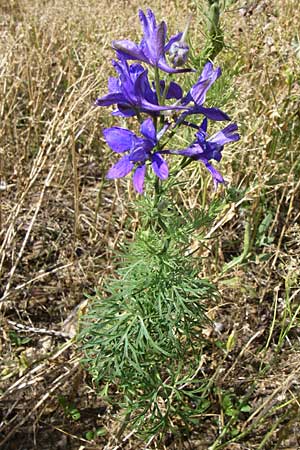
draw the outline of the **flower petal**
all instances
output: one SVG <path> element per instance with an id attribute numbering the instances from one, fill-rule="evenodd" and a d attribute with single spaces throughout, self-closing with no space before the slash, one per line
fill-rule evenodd
<path id="1" fill-rule="evenodd" d="M 207 62 L 196 84 L 191 88 L 190 93 L 196 105 L 202 105 L 205 100 L 207 91 L 216 80 L 221 74 L 221 70 L 222 69 L 218 68 L 214 70 L 211 62 Z"/>
<path id="2" fill-rule="evenodd" d="M 162 21 L 157 27 L 155 16 L 151 9 L 147 9 L 147 17 L 140 9 L 139 13 L 139 17 L 143 27 L 144 31 L 144 36 L 140 44 L 140 47 L 143 53 L 148 60 L 149 63 L 156 66 L 159 59 L 164 53 L 164 49 L 166 36 L 166 24 Z"/>
<path id="3" fill-rule="evenodd" d="M 135 143 L 137 138 L 135 134 L 131 131 L 123 128 L 117 127 L 108 128 L 103 130 L 103 134 L 105 139 L 107 143 L 114 152 L 121 153 L 132 149 Z"/>
<path id="4" fill-rule="evenodd" d="M 179 69 L 171 68 L 167 63 L 164 57 L 161 57 L 157 64 L 157 67 L 164 71 L 168 73 L 176 73 L 193 72 L 194 70 L 195 69 L 185 68 Z"/>
<path id="5" fill-rule="evenodd" d="M 136 168 L 136 169 L 133 176 L 133 184 L 135 189 L 138 193 L 142 194 L 144 189 L 144 181 L 146 170 L 146 165 L 144 164 L 140 166 Z"/>
<path id="6" fill-rule="evenodd" d="M 198 131 L 202 131 L 204 133 L 204 137 L 206 135 L 207 131 L 208 122 L 207 117 L 205 117 L 200 126 L 200 130 Z"/>
<path id="7" fill-rule="evenodd" d="M 210 108 L 205 108 L 202 106 L 192 106 L 185 111 L 181 114 L 179 116 L 177 120 L 176 121 L 176 125 L 178 125 L 184 123 L 185 118 L 190 115 L 202 114 L 207 117 L 207 118 L 215 121 L 219 121 L 230 120 L 230 117 L 225 113 L 219 109 L 214 107 Z M 183 105 L 182 109 L 187 109 Z M 194 125 L 190 124 L 188 125 L 192 126 Z"/>
<path id="8" fill-rule="evenodd" d="M 161 129 L 157 134 L 157 141 L 158 141 L 162 138 L 165 133 L 169 128 L 171 125 L 171 123 L 167 121 L 166 121 Z"/>
<path id="9" fill-rule="evenodd" d="M 220 162 L 222 158 L 222 154 L 223 146 L 219 146 L 218 144 L 209 142 L 204 140 L 203 142 L 199 141 L 199 145 L 203 148 L 203 155 L 197 154 L 199 155 L 195 155 L 195 159 L 198 160 L 202 160 L 202 158 L 204 158 L 208 161 L 212 159 L 214 159 L 219 162 Z"/>
<path id="10" fill-rule="evenodd" d="M 218 108 L 212 107 L 208 108 L 201 106 L 197 106 L 194 108 L 194 112 L 191 114 L 200 113 L 204 115 L 209 119 L 216 121 L 224 121 L 231 120 L 229 116 L 224 112 Z"/>
<path id="11" fill-rule="evenodd" d="M 109 171 L 106 176 L 106 178 L 110 179 L 121 178 L 125 176 L 131 171 L 134 166 L 134 165 L 129 159 L 129 155 L 126 155 L 121 158 Z"/>
<path id="12" fill-rule="evenodd" d="M 127 117 L 131 117 L 137 114 L 137 110 L 133 108 L 127 104 L 117 104 L 117 109 L 112 112 L 112 115 L 115 116 Z"/>
<path id="13" fill-rule="evenodd" d="M 134 63 L 129 66 L 129 74 L 134 83 L 140 75 L 146 73 L 147 75 L 147 72 L 145 68 L 140 64 L 138 63 Z"/>
<path id="14" fill-rule="evenodd" d="M 146 61 L 145 55 L 143 53 L 139 46 L 137 45 L 133 42 L 129 40 L 116 40 L 111 43 L 113 44 L 112 45 L 113 49 L 117 51 L 117 56 L 122 56 L 127 59 Z"/>
<path id="15" fill-rule="evenodd" d="M 170 153 L 173 154 L 194 158 L 198 157 L 203 156 L 204 151 L 201 146 L 197 143 L 196 143 L 184 149 L 180 150 L 169 150 Z"/>
<path id="16" fill-rule="evenodd" d="M 166 99 L 172 99 L 174 98 L 178 100 L 181 99 L 183 94 L 182 89 L 179 84 L 175 83 L 176 82 L 171 81 L 170 86 L 169 84 L 168 90 L 166 95 Z"/>
<path id="17" fill-rule="evenodd" d="M 151 159 L 152 159 L 152 168 L 155 174 L 161 179 L 167 179 L 169 171 L 168 170 L 168 166 L 166 162 L 158 152 L 156 153 L 154 153 Z"/>
<path id="18" fill-rule="evenodd" d="M 176 110 L 180 111 L 181 110 L 185 110 L 186 108 L 181 106 L 173 105 L 168 105 L 164 106 L 160 105 L 156 105 L 151 103 L 146 100 L 142 99 L 141 101 L 141 105 L 142 109 L 143 110 L 149 114 L 150 114 L 151 111 L 155 112 L 162 111 L 167 111 Z"/>
<path id="19" fill-rule="evenodd" d="M 148 40 L 147 47 L 149 49 L 152 61 L 156 65 L 161 57 L 164 55 L 164 50 L 166 35 L 166 26 L 165 22 L 161 22 L 153 34 L 152 40 Z"/>
<path id="20" fill-rule="evenodd" d="M 98 106 L 109 106 L 117 103 L 126 101 L 123 94 L 118 92 L 116 93 L 110 93 L 100 98 L 97 98 L 95 102 L 95 105 Z"/>
<path id="21" fill-rule="evenodd" d="M 139 18 L 141 22 L 143 28 L 144 34 L 145 37 L 148 38 L 151 36 L 151 31 L 153 31 L 156 27 L 156 22 L 154 12 L 153 14 L 152 10 L 148 9 L 147 12 L 147 18 L 145 15 L 143 11 L 141 10 L 139 10 Z"/>
<path id="22" fill-rule="evenodd" d="M 165 98 L 168 99 L 172 99 L 174 98 L 178 100 L 182 98 L 183 92 L 182 94 L 182 89 L 179 84 L 178 84 L 174 82 L 172 80 L 168 86 L 167 92 Z M 167 83 L 163 80 L 160 80 L 160 95 L 162 96 L 165 90 L 166 84 Z M 153 82 L 152 84 L 154 89 L 156 89 L 155 87 L 155 83 Z"/>
<path id="23" fill-rule="evenodd" d="M 213 73 L 213 65 L 210 61 L 206 63 L 199 78 L 199 80 L 202 79 L 207 79 L 211 77 Z"/>
<path id="24" fill-rule="evenodd" d="M 177 34 L 172 36 L 171 37 L 169 41 L 165 46 L 164 51 L 167 52 L 168 52 L 173 43 L 176 42 L 180 41 L 181 38 L 183 34 L 182 32 L 181 32 Z"/>
<path id="25" fill-rule="evenodd" d="M 133 150 L 131 152 L 129 156 L 130 160 L 134 163 L 138 162 L 143 163 L 149 158 L 151 150 L 152 150 L 153 146 L 152 142 L 150 140 L 141 138 L 137 138 L 137 140 Z"/>
<path id="26" fill-rule="evenodd" d="M 109 77 L 108 83 L 108 87 L 109 93 L 118 93 L 120 92 L 120 88 L 118 79 L 115 77 Z"/>
<path id="27" fill-rule="evenodd" d="M 222 130 L 218 132 L 207 140 L 210 141 L 208 142 L 215 143 L 222 146 L 227 143 L 237 141 L 241 138 L 240 137 L 238 133 L 234 133 L 238 128 L 236 124 L 234 123 L 229 125 Z"/>
<path id="28" fill-rule="evenodd" d="M 157 104 L 157 100 L 156 95 L 152 90 L 148 79 L 147 70 L 143 70 L 145 71 L 139 75 L 135 81 L 134 90 L 136 98 L 138 98 L 140 102 L 140 107 L 146 111 L 154 111 L 171 110 L 175 109 L 176 110 L 185 110 L 187 107 L 179 106 L 172 106 L 174 105 L 166 106 L 162 106 Z"/>
<path id="29" fill-rule="evenodd" d="M 143 72 L 139 74 L 135 81 L 134 86 L 134 90 L 136 97 L 140 99 L 141 103 L 144 101 L 157 106 L 157 100 L 156 95 L 152 90 L 149 82 L 148 75 L 148 70 L 144 70 Z"/>
<path id="30" fill-rule="evenodd" d="M 218 184 L 225 184 L 225 181 L 221 174 L 205 159 L 203 158 L 202 162 L 203 162 L 211 174 L 213 178 L 215 189 L 217 188 Z"/>
<path id="31" fill-rule="evenodd" d="M 149 119 L 144 120 L 140 128 L 141 133 L 147 138 L 153 141 L 153 143 L 156 143 L 156 132 L 154 124 L 152 119 L 151 118 L 147 118 Z"/>

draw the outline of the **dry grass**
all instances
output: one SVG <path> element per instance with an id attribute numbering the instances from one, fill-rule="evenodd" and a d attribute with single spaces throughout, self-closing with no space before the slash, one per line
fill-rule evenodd
<path id="1" fill-rule="evenodd" d="M 131 214 L 124 199 L 134 198 L 127 182 L 115 187 L 103 180 L 110 158 L 103 144 L 101 128 L 112 121 L 106 112 L 92 107 L 96 95 L 105 92 L 111 57 L 110 41 L 117 36 L 138 36 L 136 10 L 147 5 L 144 1 L 128 0 L 105 2 L 101 0 L 1 0 L 0 71 L 0 170 L 1 174 L 0 235 L 0 312 L 1 334 L 0 379 L 1 385 L 0 446 L 7 450 L 31 448 L 48 449 L 121 448 L 114 443 L 115 411 L 106 408 L 81 369 L 73 338 L 76 331 L 78 315 L 86 306 L 85 293 L 91 293 L 112 268 L 111 251 L 124 235 L 125 223 Z M 225 70 L 234 72 L 233 83 L 237 95 L 226 107 L 240 123 L 242 139 L 238 146 L 226 151 L 222 167 L 231 187 L 231 200 L 217 219 L 209 243 L 205 273 L 216 281 L 222 295 L 222 303 L 211 312 L 211 317 L 221 324 L 221 335 L 210 331 L 213 351 L 207 357 L 205 372 L 214 378 L 216 389 L 213 394 L 214 412 L 199 419 L 199 424 L 189 437 L 169 437 L 160 448 L 225 449 L 300 449 L 299 402 L 299 347 L 300 177 L 299 148 L 300 52 L 297 48 L 297 29 L 300 18 L 298 0 L 259 0 L 241 9 L 247 2 L 234 2 L 223 17 L 226 41 L 232 46 L 218 60 Z M 172 31 L 180 30 L 191 9 L 195 15 L 191 38 L 197 50 L 203 43 L 199 1 L 177 2 L 156 0 L 150 4 L 159 17 L 165 17 Z M 252 411 L 234 424 L 230 423 L 223 400 L 228 393 L 247 398 Z M 198 168 L 190 172 L 190 196 L 182 199 L 192 205 L 203 200 L 203 177 Z M 106 435 L 88 443 L 86 433 L 97 429 L 106 429 Z M 226 357 L 214 343 L 227 340 L 229 350 Z M 131 436 L 125 448 L 145 448 Z M 70 411 L 72 404 L 80 412 L 80 420 L 75 420 Z M 240 437 L 235 440 L 233 428 L 239 429 Z"/>

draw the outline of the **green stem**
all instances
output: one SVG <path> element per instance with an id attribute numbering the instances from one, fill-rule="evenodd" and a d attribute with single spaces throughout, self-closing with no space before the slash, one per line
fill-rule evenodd
<path id="1" fill-rule="evenodd" d="M 227 424 L 224 427 L 221 433 L 213 444 L 213 445 L 209 447 L 209 450 L 215 450 L 217 449 L 219 445 L 222 440 L 222 439 L 226 434 L 230 428 L 230 427 L 234 420 L 234 417 L 231 417 Z"/>
<path id="2" fill-rule="evenodd" d="M 251 248 L 251 227 L 250 220 L 248 220 L 245 225 L 243 248 L 243 250 L 240 256 L 233 258 L 229 263 L 225 264 L 223 268 L 222 273 L 223 274 L 237 265 L 242 264 L 247 258 L 250 252 Z"/>
<path id="3" fill-rule="evenodd" d="M 162 144 L 161 144 L 160 148 L 163 149 L 169 142 L 177 132 L 178 128 L 181 124 L 181 122 L 180 122 L 176 124 L 175 125 L 169 135 L 166 141 Z"/>
<path id="4" fill-rule="evenodd" d="M 174 178 L 176 175 L 190 164 L 194 161 L 193 160 L 192 158 L 184 157 L 182 161 L 178 169 L 177 169 L 170 173 L 170 177 Z"/>
<path id="5" fill-rule="evenodd" d="M 168 93 L 169 84 L 171 83 L 167 83 L 165 80 L 165 85 L 162 97 L 162 104 L 164 105 L 166 99 L 167 91 Z"/>
<path id="6" fill-rule="evenodd" d="M 155 190 L 155 194 L 154 207 L 157 207 L 158 203 L 159 205 L 160 197 L 160 193 L 161 195 L 160 188 L 160 181 L 158 177 L 155 177 L 154 188 Z"/>
<path id="7" fill-rule="evenodd" d="M 162 102 L 162 98 L 160 90 L 160 83 L 159 70 L 156 66 L 155 68 L 155 86 L 158 102 L 161 106 Z"/>

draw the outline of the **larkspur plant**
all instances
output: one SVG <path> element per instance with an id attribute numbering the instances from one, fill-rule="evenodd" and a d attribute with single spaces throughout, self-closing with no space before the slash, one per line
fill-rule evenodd
<path id="1" fill-rule="evenodd" d="M 186 210 L 172 198 L 172 189 L 178 182 L 176 176 L 194 161 L 200 161 L 212 176 L 215 189 L 226 182 L 220 172 L 212 165 L 212 161 L 221 162 L 224 145 L 238 140 L 237 125 L 233 122 L 211 136 L 207 133 L 209 121 L 217 122 L 230 120 L 229 116 L 219 108 L 205 106 L 207 92 L 221 75 L 221 68 L 214 68 L 211 61 L 207 61 L 195 84 L 184 94 L 182 87 L 170 79 L 170 75 L 196 73 L 195 68 L 179 68 L 187 62 L 189 47 L 186 41 L 187 29 L 167 39 L 167 29 L 164 21 L 157 25 L 153 11 L 139 12 L 144 34 L 139 45 L 126 39 L 112 42 L 117 58 L 112 62 L 118 76 L 109 78 L 108 93 L 96 100 L 96 105 L 101 107 L 115 105 L 112 115 L 124 117 L 136 117 L 141 128 L 138 134 L 126 128 L 116 126 L 103 130 L 106 143 L 121 158 L 108 170 L 107 179 L 123 178 L 132 172 L 134 189 L 140 196 L 137 205 L 140 217 L 140 225 L 133 242 L 124 245 L 118 260 L 117 276 L 106 283 L 101 294 L 97 291 L 88 314 L 83 318 L 81 337 L 84 343 L 85 361 L 95 381 L 103 386 L 102 394 L 111 402 L 119 405 L 126 416 L 118 436 L 129 426 L 142 436 L 152 439 L 176 428 L 189 425 L 197 414 L 202 414 L 209 406 L 207 379 L 200 377 L 201 357 L 205 345 L 201 330 L 208 320 L 205 314 L 205 306 L 217 298 L 217 290 L 208 280 L 199 278 L 199 258 L 193 257 L 190 248 L 191 237 L 199 240 L 218 209 L 218 201 L 212 202 L 204 210 Z M 176 148 L 172 141 L 181 131 L 196 130 L 194 139 L 186 148 Z"/>

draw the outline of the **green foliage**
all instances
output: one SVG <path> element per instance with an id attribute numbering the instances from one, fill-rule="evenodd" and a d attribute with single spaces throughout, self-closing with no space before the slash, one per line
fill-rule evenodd
<path id="1" fill-rule="evenodd" d="M 207 25 L 208 37 L 206 45 L 203 54 L 205 58 L 213 60 L 224 47 L 224 42 L 223 31 L 221 30 L 220 23 L 221 6 L 219 0 L 208 0 L 209 6 L 207 18 Z"/>
<path id="2" fill-rule="evenodd" d="M 62 395 L 60 395 L 58 399 L 59 403 L 62 407 L 66 416 L 67 417 L 71 419 L 71 420 L 78 421 L 81 417 L 80 411 L 71 403 L 69 402 L 68 401 L 66 397 Z"/>
<path id="3" fill-rule="evenodd" d="M 221 411 L 221 416 L 224 417 L 224 423 L 222 427 L 222 431 L 215 441 L 209 448 L 209 450 L 215 450 L 223 448 L 227 448 L 228 442 L 232 442 L 238 439 L 243 433 L 240 432 L 240 428 L 239 419 L 243 416 L 248 416 L 252 409 L 249 403 L 249 398 L 247 395 L 242 397 L 237 396 L 233 391 L 229 390 L 223 390 L 219 388 L 215 388 L 214 391 L 217 395 L 219 400 L 219 404 Z"/>
<path id="4" fill-rule="evenodd" d="M 89 441 L 91 441 L 101 436 L 103 436 L 107 433 L 105 428 L 98 428 L 98 429 L 87 431 L 85 434 L 85 438 Z"/>
<path id="5" fill-rule="evenodd" d="M 230 417 L 237 420 L 241 412 L 242 413 L 248 413 L 251 411 L 251 407 L 248 403 L 246 398 L 238 398 L 234 393 L 225 391 L 219 393 L 220 397 L 220 404 L 223 412 L 225 416 Z"/>
<path id="6" fill-rule="evenodd" d="M 30 337 L 25 337 L 21 336 L 16 332 L 12 330 L 8 332 L 9 338 L 13 346 L 20 347 L 29 343 L 30 343 L 31 339 Z"/>
<path id="7" fill-rule="evenodd" d="M 216 57 L 223 49 L 225 45 L 224 40 L 224 34 L 220 24 L 220 18 L 222 14 L 225 7 L 225 4 L 219 0 L 207 0 L 205 9 L 203 9 L 203 5 L 199 2 L 196 2 L 196 6 L 198 10 L 199 17 L 205 16 L 205 31 L 206 41 L 203 49 L 200 54 L 197 55 L 198 62 L 200 66 L 204 63 L 209 60 L 213 61 Z"/>
<path id="8" fill-rule="evenodd" d="M 85 361 L 95 381 L 106 385 L 103 392 L 109 401 L 120 403 L 120 399 L 132 426 L 135 426 L 140 433 L 148 437 L 190 422 L 196 413 L 202 413 L 210 405 L 204 393 L 206 381 L 201 380 L 199 372 L 203 345 L 202 328 L 208 321 L 205 312 L 206 303 L 214 301 L 218 292 L 208 280 L 199 277 L 199 259 L 192 256 L 189 248 L 192 231 L 201 230 L 211 218 L 215 205 L 206 213 L 184 211 L 180 213 L 166 198 L 157 195 L 153 198 L 144 197 L 139 204 L 144 216 L 142 231 L 138 232 L 134 242 L 125 245 L 118 257 L 119 265 L 116 278 L 108 280 L 102 292 L 97 291 L 89 312 L 83 319 L 81 335 L 84 345 Z M 119 395 L 114 394 L 113 385 L 117 386 Z"/>

